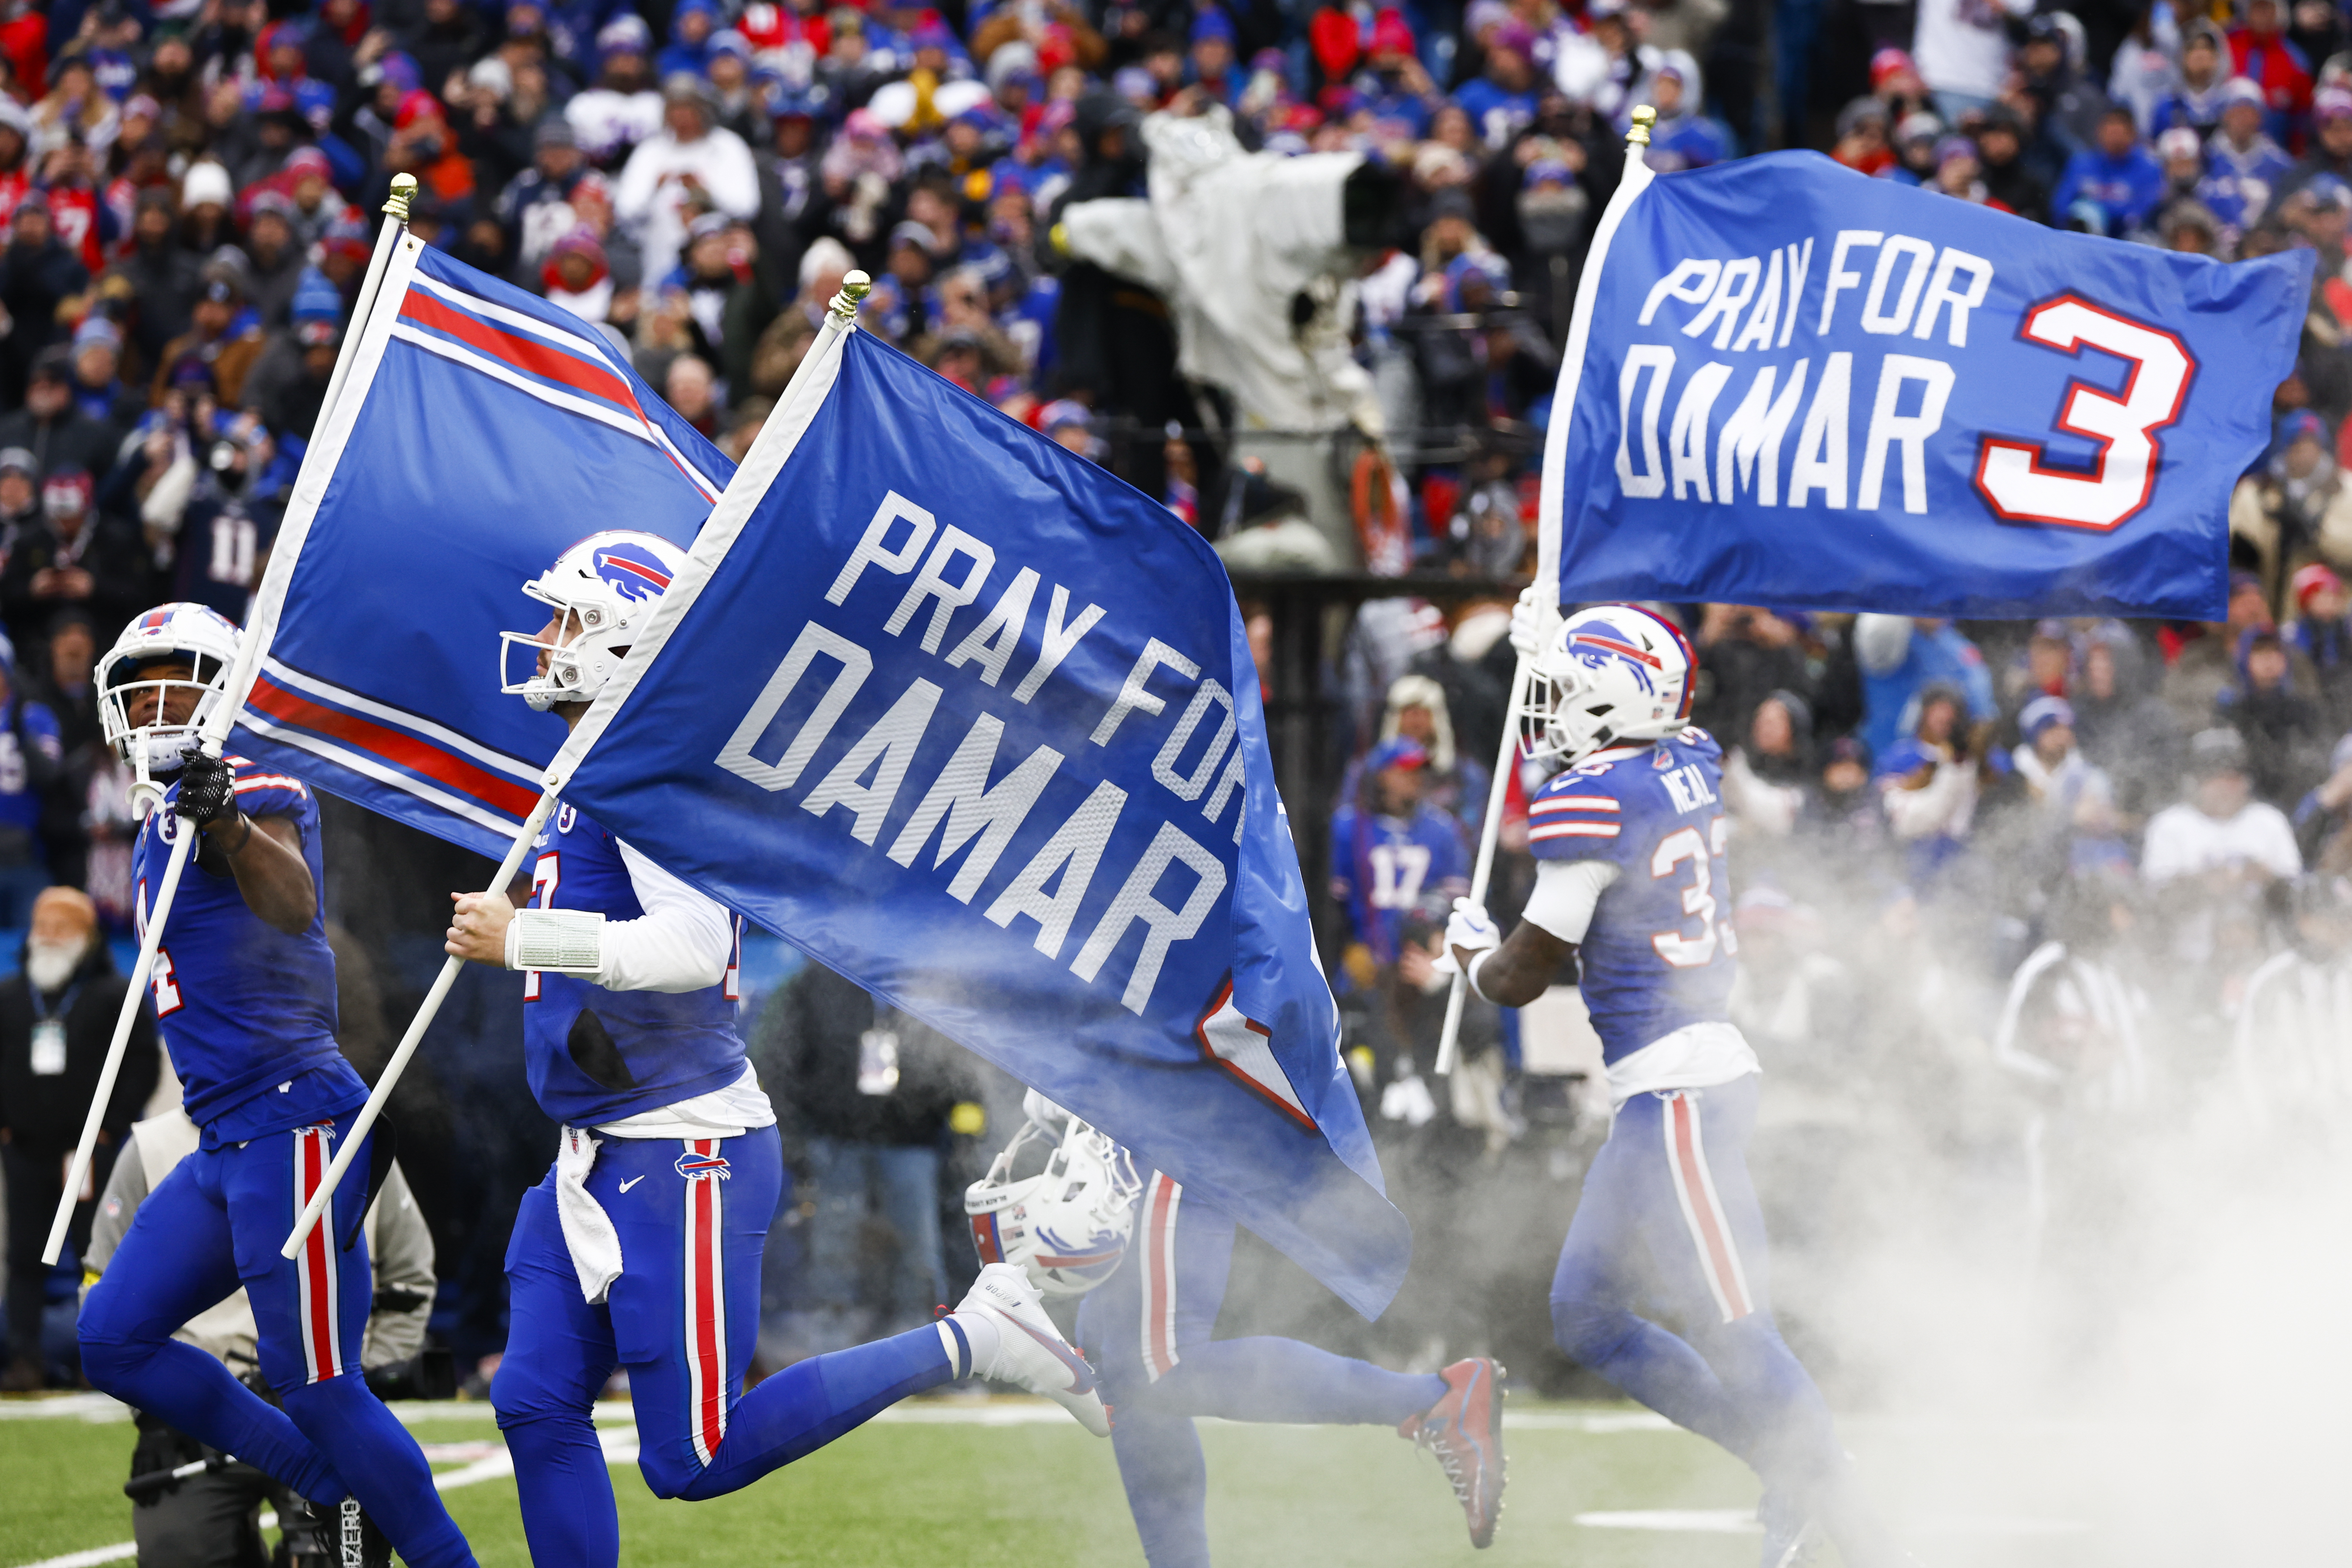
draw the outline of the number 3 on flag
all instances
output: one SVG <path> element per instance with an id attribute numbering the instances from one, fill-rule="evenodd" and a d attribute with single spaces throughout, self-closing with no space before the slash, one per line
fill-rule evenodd
<path id="1" fill-rule="evenodd" d="M 2120 397 L 2078 378 L 2068 384 L 2056 427 L 2094 443 L 2099 450 L 2086 468 L 2046 467 L 2043 444 L 1985 435 L 1981 439 L 1974 484 L 1993 511 L 2005 521 L 2111 531 L 2149 502 L 2163 454 L 2157 434 L 2178 419 L 2198 365 L 2178 335 L 2125 317 L 2068 292 L 2035 306 L 2024 317 L 2020 334 L 2026 340 L 2073 355 L 2088 347 L 2119 357 L 2131 364 Z"/>

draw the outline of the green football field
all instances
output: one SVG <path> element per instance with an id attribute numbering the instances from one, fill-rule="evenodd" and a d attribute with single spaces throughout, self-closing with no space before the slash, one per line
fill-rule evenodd
<path id="1" fill-rule="evenodd" d="M 1714 1568 L 1755 1562 L 1754 1485 L 1737 1462 L 1631 1405 L 1512 1401 L 1506 1422 L 1511 1483 L 1495 1548 L 1475 1554 L 1434 1460 L 1383 1430 L 1202 1425 L 1211 1471 L 1210 1523 L 1218 1561 L 1224 1568 L 1331 1563 L 1592 1564 L 1594 1568 Z M 943 1565 L 968 1568 L 1140 1564 L 1108 1444 L 1090 1438 L 1052 1406 L 1022 1399 L 953 1397 L 914 1401 L 814 1456 L 730 1498 L 698 1504 L 656 1501 L 636 1477 L 626 1405 L 603 1407 L 628 1564 Z M 1843 1427 L 1858 1460 L 1929 1568 L 2055 1568 L 2251 1561 L 2245 1477 L 2216 1472 L 2210 1431 L 2079 1422 L 1896 1422 L 1859 1418 Z M 72 1568 L 130 1558 L 130 1506 L 121 1494 L 133 1432 L 118 1405 L 83 1394 L 61 1400 L 0 1401 L 0 1568 Z M 485 1568 L 526 1564 L 512 1479 L 485 1405 L 404 1407 Z"/>

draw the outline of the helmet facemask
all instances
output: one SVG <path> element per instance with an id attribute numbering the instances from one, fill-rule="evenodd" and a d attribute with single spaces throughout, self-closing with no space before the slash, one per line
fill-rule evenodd
<path id="1" fill-rule="evenodd" d="M 199 742 L 205 722 L 225 697 L 230 666 L 218 656 L 169 649 L 145 654 L 134 661 L 109 658 L 100 672 L 99 703 L 104 740 L 133 773 L 131 795 L 135 810 L 160 798 L 170 780 L 179 773 L 186 749 Z M 188 676 L 156 676 L 147 672 L 173 662 L 187 668 Z M 167 716 L 184 701 L 187 717 L 176 721 Z M 133 709 L 141 710 L 145 723 L 132 723 Z"/>

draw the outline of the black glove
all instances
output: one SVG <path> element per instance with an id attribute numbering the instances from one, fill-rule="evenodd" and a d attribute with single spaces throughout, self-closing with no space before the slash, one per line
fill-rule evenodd
<path id="1" fill-rule="evenodd" d="M 236 813 L 233 765 L 223 759 L 205 753 L 199 746 L 192 746 L 183 753 L 184 762 L 175 812 L 201 827 Z"/>

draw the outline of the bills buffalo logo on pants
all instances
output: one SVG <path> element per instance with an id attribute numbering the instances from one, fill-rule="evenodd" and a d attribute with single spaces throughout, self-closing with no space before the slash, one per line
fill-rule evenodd
<path id="1" fill-rule="evenodd" d="M 720 1154 L 719 1140 L 688 1140 L 674 1166 L 684 1181 L 684 1307 L 685 1343 L 694 1450 L 701 1464 L 710 1465 L 725 1435 L 728 1409 L 722 1182 L 730 1178 L 730 1163 Z"/>

